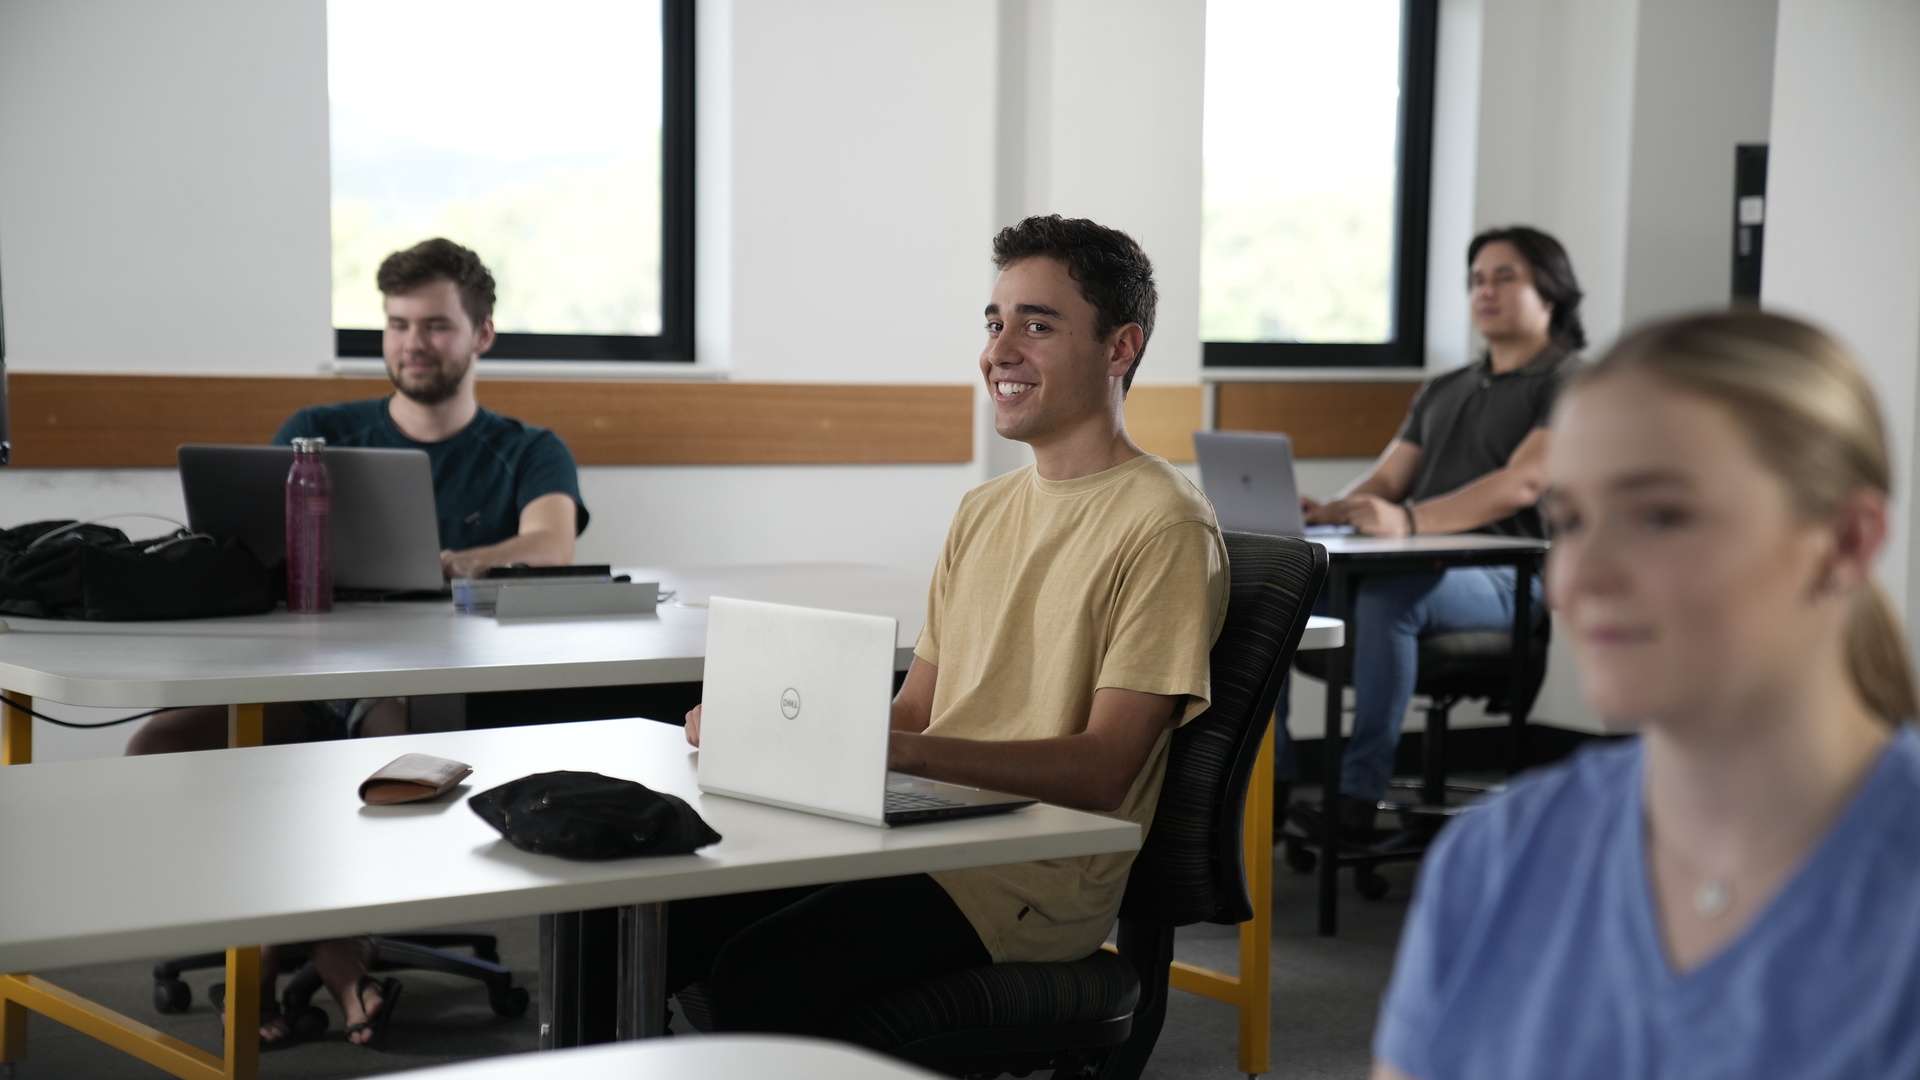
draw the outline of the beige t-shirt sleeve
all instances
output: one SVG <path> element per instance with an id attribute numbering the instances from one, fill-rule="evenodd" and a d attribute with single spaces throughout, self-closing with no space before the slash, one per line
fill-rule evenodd
<path id="1" fill-rule="evenodd" d="M 1224 619 L 1228 578 L 1224 548 L 1217 531 L 1204 522 L 1190 521 L 1167 526 L 1139 548 L 1124 571 L 1106 638 L 1108 645 L 1094 686 L 1188 698 L 1179 718 L 1182 724 L 1205 711 L 1210 699 L 1209 654 Z"/>
<path id="2" fill-rule="evenodd" d="M 925 620 L 914 649 L 914 655 L 929 664 L 938 667 L 940 655 L 940 625 L 945 602 L 946 588 L 956 540 L 955 535 L 960 525 L 960 515 L 956 515 L 935 565 L 929 588 Z"/>

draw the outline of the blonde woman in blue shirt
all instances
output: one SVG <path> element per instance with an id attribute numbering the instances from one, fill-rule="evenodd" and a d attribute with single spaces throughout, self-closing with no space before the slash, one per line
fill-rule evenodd
<path id="1" fill-rule="evenodd" d="M 1892 472 L 1885 430 L 1869 384 L 1844 348 L 1814 326 L 1774 315 L 1737 311 L 1671 320 L 1632 333 L 1567 389 L 1556 417 L 1546 514 L 1555 538 L 1547 585 L 1561 631 L 1573 641 L 1587 703 L 1612 728 L 1640 733 L 1522 782 L 1450 826 L 1428 858 L 1375 1037 L 1376 1080 L 1520 1077 L 1920 1077 L 1920 739 L 1906 643 L 1871 570 L 1888 537 Z"/>

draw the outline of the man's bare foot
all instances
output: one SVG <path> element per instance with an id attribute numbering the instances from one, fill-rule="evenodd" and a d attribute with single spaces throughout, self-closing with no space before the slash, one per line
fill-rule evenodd
<path id="1" fill-rule="evenodd" d="M 270 1011 L 263 1005 L 259 1031 L 261 1045 L 262 1049 L 274 1049 L 291 1042 L 295 1034 L 292 1024 L 280 1010 L 275 1008 Z"/>
<path id="2" fill-rule="evenodd" d="M 400 995 L 401 985 L 397 979 L 374 980 L 370 975 L 362 975 L 348 995 L 341 1002 L 346 1018 L 346 1035 L 349 1042 L 358 1046 L 374 1045 L 382 1036 Z"/>

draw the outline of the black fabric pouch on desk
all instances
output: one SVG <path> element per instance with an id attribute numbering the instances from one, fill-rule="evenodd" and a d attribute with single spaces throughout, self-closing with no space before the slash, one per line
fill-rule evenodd
<path id="1" fill-rule="evenodd" d="M 66 521 L 46 521 L 0 530 L 0 614 L 42 618 L 114 621 L 184 619 L 261 613 L 273 609 L 272 577 L 268 569 L 238 541 L 183 535 L 136 541 L 117 528 Z"/>
<path id="2" fill-rule="evenodd" d="M 526 851 L 584 860 L 602 860 L 635 856 L 689 853 L 721 839 L 685 801 L 634 782 L 588 772 L 556 771 L 525 776 L 470 797 L 468 806 L 516 847 Z"/>

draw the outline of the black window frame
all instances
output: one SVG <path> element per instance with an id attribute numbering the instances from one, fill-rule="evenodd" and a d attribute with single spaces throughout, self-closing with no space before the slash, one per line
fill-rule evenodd
<path id="1" fill-rule="evenodd" d="M 1270 368 L 1424 368 L 1425 364 L 1426 295 L 1439 0 L 1402 0 L 1396 195 L 1395 200 L 1394 305 L 1391 340 L 1382 343 L 1232 342 L 1202 341 L 1202 369 Z"/>
<path id="2" fill-rule="evenodd" d="M 694 122 L 694 0 L 662 0 L 662 110 L 661 329 L 657 335 L 630 335 L 509 332 L 497 334 L 495 343 L 485 357 L 490 360 L 584 360 L 693 362 L 695 145 Z M 335 328 L 337 355 L 343 358 L 382 357 L 382 330 Z"/>

